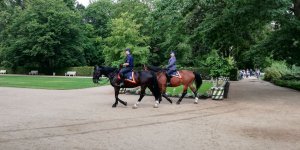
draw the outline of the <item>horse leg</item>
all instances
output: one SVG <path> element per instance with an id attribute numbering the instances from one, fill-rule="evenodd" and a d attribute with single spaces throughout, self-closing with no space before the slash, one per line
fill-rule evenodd
<path id="1" fill-rule="evenodd" d="M 197 92 L 194 86 L 191 84 L 189 87 L 192 91 L 194 93 L 195 99 L 194 104 L 198 104 L 198 101 Z"/>
<path id="2" fill-rule="evenodd" d="M 187 85 L 184 85 L 183 93 L 182 94 L 180 98 L 176 103 L 176 104 L 180 104 L 180 103 L 184 97 L 187 93 Z"/>
<path id="3" fill-rule="evenodd" d="M 127 102 L 126 101 L 122 101 L 122 100 L 118 98 L 118 101 L 124 105 L 125 106 L 127 106 Z"/>
<path id="4" fill-rule="evenodd" d="M 167 100 L 172 104 L 172 100 L 166 95 L 166 87 L 164 86 L 162 86 L 161 92 L 163 97 Z"/>
<path id="5" fill-rule="evenodd" d="M 161 96 L 157 97 L 159 98 L 155 97 L 155 103 L 153 107 L 156 108 L 158 108 L 158 106 L 162 99 L 161 100 Z M 153 94 L 154 96 L 154 90 L 152 86 L 148 86 L 148 87 Z"/>
<path id="6" fill-rule="evenodd" d="M 165 94 L 167 93 L 163 93 L 162 96 L 166 99 L 172 104 L 172 100 Z"/>
<path id="7" fill-rule="evenodd" d="M 137 102 L 134 104 L 133 109 L 139 108 L 138 107 L 138 106 L 141 101 L 145 95 L 146 86 L 141 86 L 141 91 L 140 96 Z"/>
<path id="8" fill-rule="evenodd" d="M 119 97 L 118 99 L 118 97 L 120 89 L 119 87 L 114 87 L 115 93 L 115 102 L 112 106 L 114 109 L 118 104 Z"/>
<path id="9" fill-rule="evenodd" d="M 127 102 L 123 101 L 120 99 L 118 97 L 120 89 L 120 87 L 114 87 L 115 93 L 115 102 L 112 106 L 114 109 L 118 104 L 118 102 L 122 103 L 123 105 L 127 106 Z"/>

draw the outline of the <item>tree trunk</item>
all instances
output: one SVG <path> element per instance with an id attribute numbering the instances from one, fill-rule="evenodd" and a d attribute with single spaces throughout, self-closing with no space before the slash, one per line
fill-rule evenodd
<path id="1" fill-rule="evenodd" d="M 293 0 L 294 4 L 294 6 L 293 10 L 295 14 L 298 18 L 299 20 L 300 18 L 300 0 Z"/>

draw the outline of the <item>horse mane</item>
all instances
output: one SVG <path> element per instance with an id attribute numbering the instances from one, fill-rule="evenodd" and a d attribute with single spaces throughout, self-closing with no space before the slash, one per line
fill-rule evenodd
<path id="1" fill-rule="evenodd" d="M 104 75 L 108 77 L 109 75 L 110 74 L 118 71 L 118 68 L 109 67 L 103 66 L 95 66 L 95 69 L 101 70 L 102 71 Z"/>
<path id="2" fill-rule="evenodd" d="M 107 73 L 113 72 L 119 69 L 117 68 L 110 67 L 100 66 L 102 67 L 98 67 L 100 68 L 105 72 L 109 72 Z"/>

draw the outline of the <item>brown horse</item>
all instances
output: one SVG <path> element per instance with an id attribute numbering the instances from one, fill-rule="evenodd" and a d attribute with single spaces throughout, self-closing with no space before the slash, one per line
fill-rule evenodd
<path id="1" fill-rule="evenodd" d="M 197 92 L 200 87 L 202 83 L 202 80 L 201 75 L 195 72 L 187 70 L 181 70 L 177 72 L 177 76 L 173 76 L 170 81 L 170 87 L 176 87 L 182 85 L 183 85 L 183 92 L 181 96 L 177 102 L 175 103 L 179 104 L 187 93 L 187 89 L 190 88 L 194 94 L 195 95 L 195 99 L 194 103 L 197 104 L 198 102 Z M 162 96 L 168 100 L 168 101 L 172 101 L 166 96 L 167 81 L 166 74 L 166 70 L 158 67 L 152 66 L 144 66 L 144 70 L 146 70 L 156 72 L 159 86 Z M 193 83 L 195 82 L 196 87 L 193 86 Z"/>

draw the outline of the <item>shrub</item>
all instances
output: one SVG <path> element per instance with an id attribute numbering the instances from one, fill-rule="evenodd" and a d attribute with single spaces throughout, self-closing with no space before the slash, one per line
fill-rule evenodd
<path id="1" fill-rule="evenodd" d="M 291 70 L 289 69 L 284 61 L 274 61 L 271 66 L 265 69 L 265 74 L 264 79 L 268 81 L 278 80 L 279 79 L 286 75 L 291 73 Z"/>
<path id="2" fill-rule="evenodd" d="M 300 67 L 298 66 L 293 65 L 291 71 L 292 75 L 298 78 L 300 78 Z"/>
<path id="3" fill-rule="evenodd" d="M 209 75 L 214 78 L 217 78 L 222 76 L 225 77 L 230 77 L 232 73 L 232 78 L 236 78 L 233 80 L 237 80 L 237 71 L 235 68 L 235 62 L 233 58 L 233 57 L 224 58 L 219 55 L 216 50 L 212 50 L 211 52 L 206 59 L 204 63 L 204 65 L 208 67 L 210 71 L 209 70 Z"/>
<path id="4" fill-rule="evenodd" d="M 266 68 L 265 71 L 264 80 L 269 81 L 270 81 L 281 78 L 281 76 L 280 72 L 271 68 Z"/>
<path id="5" fill-rule="evenodd" d="M 85 66 L 81 67 L 72 67 L 68 68 L 68 71 L 76 71 L 77 73 L 77 75 L 82 76 L 92 76 L 93 71 L 94 67 L 88 66 Z"/>
<path id="6" fill-rule="evenodd" d="M 298 90 L 300 90 L 300 81 L 298 80 L 276 80 L 273 82 L 277 85 L 290 88 Z"/>

